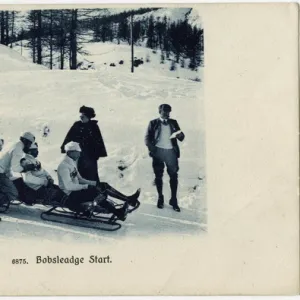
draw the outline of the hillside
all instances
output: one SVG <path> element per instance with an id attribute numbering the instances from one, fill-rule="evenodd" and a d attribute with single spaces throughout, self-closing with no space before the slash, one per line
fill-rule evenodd
<path id="1" fill-rule="evenodd" d="M 174 22 L 186 20 L 193 26 L 202 27 L 201 19 L 197 10 L 189 8 L 170 8 L 155 8 L 155 10 L 142 14 L 133 11 L 135 21 L 136 20 L 140 20 L 147 21 L 152 15 L 156 21 L 157 18 L 161 20 L 166 16 L 170 22 Z M 122 13 L 126 12 L 131 10 L 128 8 L 108 8 L 106 9 L 80 9 L 78 14 L 80 19 L 84 20 L 88 18 L 100 18 L 106 16 L 117 16 Z M 16 33 L 20 33 L 22 29 L 27 30 L 29 26 L 28 16 L 30 11 L 16 11 L 16 24 L 14 29 Z"/>
<path id="2" fill-rule="evenodd" d="M 45 66 L 34 64 L 29 60 L 28 60 L 23 56 L 22 56 L 16 51 L 5 46 L 0 44 L 0 73 L 4 72 L 15 71 L 37 71 L 46 70 Z"/>

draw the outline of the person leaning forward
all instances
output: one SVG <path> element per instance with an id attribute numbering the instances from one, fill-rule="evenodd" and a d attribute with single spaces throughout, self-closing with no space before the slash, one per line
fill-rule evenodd
<path id="1" fill-rule="evenodd" d="M 152 158 L 152 165 L 155 176 L 155 184 L 157 189 L 158 195 L 157 207 L 161 209 L 164 207 L 163 184 L 163 176 L 165 165 L 166 165 L 170 180 L 171 198 L 169 203 L 175 211 L 180 212 L 180 209 L 178 205 L 177 195 L 178 181 L 178 175 L 179 167 L 178 160 L 180 156 L 180 151 L 177 140 L 182 141 L 184 140 L 185 136 L 181 130 L 177 121 L 170 118 L 171 106 L 167 104 L 161 104 L 159 107 L 159 111 L 160 117 L 150 121 L 145 137 L 145 143 L 149 150 L 149 154 Z"/>
<path id="2" fill-rule="evenodd" d="M 18 199 L 18 192 L 12 180 L 9 178 L 12 177 L 12 172 L 21 173 L 32 169 L 36 166 L 29 164 L 25 167 L 21 167 L 21 160 L 31 145 L 35 141 L 35 137 L 31 132 L 26 132 L 20 137 L 20 141 L 15 144 L 6 152 L 3 155 L 0 159 L 0 195 L 1 193 L 0 201 L 0 205 Z"/>

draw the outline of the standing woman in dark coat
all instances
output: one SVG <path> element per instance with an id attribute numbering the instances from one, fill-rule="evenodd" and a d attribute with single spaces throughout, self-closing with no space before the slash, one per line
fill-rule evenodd
<path id="1" fill-rule="evenodd" d="M 61 152 L 65 154 L 64 146 L 71 141 L 79 143 L 82 150 L 81 156 L 78 161 L 78 170 L 81 176 L 86 179 L 95 181 L 99 182 L 98 167 L 97 161 L 101 157 L 106 157 L 107 153 L 101 133 L 96 120 L 90 120 L 96 116 L 94 109 L 90 107 L 82 106 L 79 111 L 81 113 L 80 117 L 81 121 L 76 121 L 70 129 L 66 136 L 64 141 L 61 147 Z"/>

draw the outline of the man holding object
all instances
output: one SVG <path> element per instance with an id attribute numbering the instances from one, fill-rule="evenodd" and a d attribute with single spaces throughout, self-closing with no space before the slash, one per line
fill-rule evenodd
<path id="1" fill-rule="evenodd" d="M 159 111 L 160 117 L 151 121 L 148 126 L 145 138 L 145 143 L 149 150 L 149 154 L 153 160 L 152 164 L 155 176 L 155 183 L 158 194 L 158 198 L 157 207 L 161 209 L 164 207 L 163 184 L 163 179 L 164 167 L 166 165 L 170 180 L 171 198 L 169 203 L 175 211 L 180 212 L 177 199 L 178 175 L 179 168 L 178 159 L 180 156 L 180 151 L 176 140 L 183 141 L 185 137 L 184 133 L 181 131 L 177 121 L 173 119 L 170 119 L 171 106 L 167 104 L 161 104 L 159 107 Z"/>

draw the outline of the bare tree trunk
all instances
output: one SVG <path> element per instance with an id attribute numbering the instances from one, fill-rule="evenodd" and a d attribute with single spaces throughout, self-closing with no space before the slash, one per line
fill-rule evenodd
<path id="1" fill-rule="evenodd" d="M 5 45 L 9 45 L 9 11 L 6 11 L 5 24 L 5 35 L 6 33 Z"/>
<path id="2" fill-rule="evenodd" d="M 70 60 L 71 64 L 70 69 L 75 70 L 73 69 L 77 69 L 77 11 L 78 11 L 77 9 L 73 9 L 72 12 L 71 24 L 70 41 Z"/>
<path id="3" fill-rule="evenodd" d="M 37 62 L 38 64 L 42 64 L 42 15 L 41 10 L 38 10 L 37 13 L 37 47 Z"/>
<path id="4" fill-rule="evenodd" d="M 133 15 L 131 14 L 130 32 L 131 44 L 131 71 L 133 74 L 134 70 L 134 49 L 133 34 Z"/>
<path id="5" fill-rule="evenodd" d="M 4 15 L 4 11 L 1 11 L 0 20 L 0 28 L 1 26 L 0 33 L 0 42 L 1 44 L 5 44 L 5 30 Z"/>
<path id="6" fill-rule="evenodd" d="M 36 36 L 35 38 L 36 34 L 36 13 L 34 12 L 33 30 L 34 33 L 32 39 L 32 49 L 33 63 L 36 63 Z"/>
<path id="7" fill-rule="evenodd" d="M 64 13 L 62 10 L 60 16 L 61 17 L 60 22 L 61 29 L 60 30 L 60 69 L 64 70 L 64 46 L 65 42 L 64 37 Z"/>
<path id="8" fill-rule="evenodd" d="M 11 27 L 11 37 L 10 48 L 12 48 L 12 44 L 14 40 L 14 31 L 15 15 L 15 11 L 12 11 L 12 18 L 11 22 L 12 20 Z"/>
<path id="9" fill-rule="evenodd" d="M 54 11 L 50 10 L 50 69 L 54 68 L 53 67 L 53 12 Z"/>

